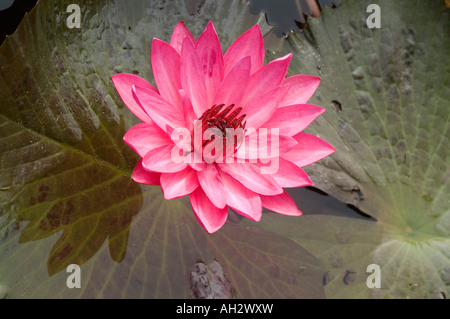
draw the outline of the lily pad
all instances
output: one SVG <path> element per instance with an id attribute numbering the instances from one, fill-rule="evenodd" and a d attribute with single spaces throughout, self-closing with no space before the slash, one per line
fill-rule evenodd
<path id="1" fill-rule="evenodd" d="M 326 293 L 328 297 L 441 298 L 449 295 L 450 243 L 449 126 L 450 118 L 450 42 L 441 40 L 450 37 L 450 12 L 443 1 L 393 1 L 380 4 L 381 28 L 370 29 L 365 22 L 370 14 L 365 11 L 372 1 L 343 1 L 342 5 L 334 11 L 324 9 L 320 18 L 309 20 L 309 26 L 301 35 L 291 34 L 277 53 L 295 52 L 288 72 L 319 75 L 322 80 L 318 90 L 311 102 L 326 107 L 328 111 L 306 130 L 328 141 L 337 149 L 333 155 L 305 169 L 317 187 L 375 218 L 376 222 L 343 217 L 317 214 L 293 220 L 277 216 L 265 216 L 260 224 L 252 226 L 286 235 L 299 243 L 327 265 Z M 366 271 L 369 264 L 378 264 L 381 270 L 381 288 L 367 288 L 366 281 L 369 275 Z M 300 210 L 303 203 L 296 197 Z"/>
<path id="2" fill-rule="evenodd" d="M 324 270 L 320 262 L 294 241 L 269 232 L 253 230 L 231 223 L 217 236 L 209 236 L 195 219 L 187 198 L 165 201 L 158 186 L 140 186 L 131 180 L 131 172 L 138 159 L 122 138 L 127 129 L 139 122 L 123 104 L 111 81 L 111 75 L 122 72 L 138 74 L 153 83 L 149 60 L 151 40 L 155 36 L 167 42 L 176 23 L 182 19 L 197 37 L 209 20 L 214 21 L 224 48 L 256 22 L 258 18 L 248 13 L 248 6 L 239 1 L 206 1 L 201 3 L 194 15 L 189 14 L 183 1 L 80 1 L 80 28 L 69 28 L 66 22 L 74 12 L 67 12 L 67 2 L 41 0 L 23 21 L 14 35 L 6 39 L 0 48 L 0 94 L 3 98 L 0 119 L 0 285 L 8 288 L 8 298 L 189 298 L 186 275 L 199 259 L 209 263 L 216 258 L 239 297 L 271 298 L 304 297 L 325 297 L 320 278 Z M 66 283 L 70 274 L 66 268 L 71 264 L 79 264 L 81 288 L 69 288 Z M 251 252 L 253 259 L 246 259 Z"/>

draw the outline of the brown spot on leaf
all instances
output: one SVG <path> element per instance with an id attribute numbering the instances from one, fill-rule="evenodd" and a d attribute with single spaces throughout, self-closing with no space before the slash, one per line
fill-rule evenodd
<path id="1" fill-rule="evenodd" d="M 46 231 L 48 230 L 47 223 L 45 220 L 41 220 L 40 223 L 39 227 L 42 231 Z"/>
<path id="2" fill-rule="evenodd" d="M 41 202 L 42 204 L 43 200 L 44 202 L 47 195 L 47 193 L 46 192 L 42 192 L 37 198 L 37 200 L 40 204 Z"/>
<path id="3" fill-rule="evenodd" d="M 64 259 L 69 255 L 73 248 L 68 244 L 59 252 L 54 254 L 50 259 L 49 263 L 51 263 L 55 261 L 55 259 L 63 260 Z"/>
<path id="4" fill-rule="evenodd" d="M 111 226 L 116 225 L 118 224 L 119 220 L 117 217 L 113 217 L 115 218 L 111 218 L 109 222 Z"/>
<path id="5" fill-rule="evenodd" d="M 60 215 L 59 213 L 52 210 L 46 215 L 46 216 L 49 225 L 51 229 L 52 229 L 56 228 L 60 226 Z"/>
<path id="6" fill-rule="evenodd" d="M 65 214 L 64 213 L 61 217 L 61 225 L 66 225 L 70 223 L 70 216 L 69 216 Z"/>
<path id="7" fill-rule="evenodd" d="M 70 201 L 68 201 L 65 206 L 64 213 L 66 215 L 71 215 L 73 212 L 75 207 L 73 203 Z"/>
<path id="8" fill-rule="evenodd" d="M 46 192 L 50 190 L 50 187 L 48 185 L 44 184 L 40 185 L 40 186 L 38 190 L 40 192 Z"/>

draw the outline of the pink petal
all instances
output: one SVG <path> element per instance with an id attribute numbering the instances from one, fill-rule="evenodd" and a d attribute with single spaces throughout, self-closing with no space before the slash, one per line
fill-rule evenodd
<path id="1" fill-rule="evenodd" d="M 168 200 L 180 197 L 187 195 L 191 193 L 197 188 L 199 184 L 196 172 L 189 167 L 187 167 L 183 170 L 175 173 L 161 173 L 160 181 L 162 190 L 164 195 L 164 198 Z"/>
<path id="2" fill-rule="evenodd" d="M 267 168 L 265 171 L 273 171 L 275 172 L 269 175 L 277 182 L 277 184 L 284 188 L 291 188 L 295 187 L 310 186 L 314 184 L 310 179 L 308 175 L 299 167 L 295 164 L 283 158 L 278 158 L 278 170 L 274 167 L 277 163 L 270 163 L 264 164 L 260 162 L 253 164 L 261 169 Z M 273 168 L 268 168 L 271 164 Z"/>
<path id="3" fill-rule="evenodd" d="M 261 96 L 268 91 L 269 91 L 280 86 L 286 74 L 292 56 L 292 52 L 280 58 L 274 60 L 269 63 L 253 74 L 251 75 L 246 93 L 242 103 L 244 105 L 251 102 Z"/>
<path id="4" fill-rule="evenodd" d="M 153 91 L 158 92 L 150 83 L 138 76 L 133 74 L 124 73 L 120 73 L 112 76 L 112 80 L 121 98 L 125 104 L 141 121 L 146 122 L 152 122 L 151 118 L 148 115 L 144 110 L 140 104 L 133 95 L 132 90 L 132 86 L 135 85 L 141 86 Z"/>
<path id="5" fill-rule="evenodd" d="M 252 164 L 244 163 L 222 163 L 218 165 L 221 171 L 229 175 L 241 183 L 246 187 L 256 193 L 266 195 L 274 195 L 282 193 L 283 190 L 270 175 L 261 175 L 257 168 L 253 168 Z"/>
<path id="6" fill-rule="evenodd" d="M 167 43 L 158 39 L 154 38 L 152 42 L 151 53 L 151 62 L 153 74 L 158 89 L 161 96 L 171 104 L 181 109 L 181 99 L 177 90 L 181 89 L 180 74 L 180 54 Z"/>
<path id="7" fill-rule="evenodd" d="M 216 207 L 221 208 L 225 207 L 227 201 L 226 196 L 224 185 L 220 177 L 217 169 L 214 164 L 210 164 L 205 166 L 205 167 L 202 171 L 198 171 L 197 174 L 199 182 L 203 190 L 210 200 Z"/>
<path id="8" fill-rule="evenodd" d="M 193 131 L 194 121 L 198 119 L 195 113 L 191 102 L 185 91 L 181 89 L 179 92 L 182 101 L 184 117 L 185 119 L 185 126 L 189 131 Z"/>
<path id="9" fill-rule="evenodd" d="M 185 123 L 184 119 L 184 115 L 181 110 L 171 104 L 165 100 L 157 93 L 148 89 L 138 86 L 133 86 L 133 91 L 141 104 L 148 114 L 152 119 L 163 131 L 168 132 L 167 125 L 171 128 L 180 128 L 184 127 Z"/>
<path id="10" fill-rule="evenodd" d="M 251 61 L 249 55 L 238 62 L 233 68 L 225 77 L 218 89 L 216 95 L 214 99 L 213 105 L 225 104 L 227 106 L 232 104 L 239 105 L 246 91 L 250 75 L 250 71 Z"/>
<path id="11" fill-rule="evenodd" d="M 326 111 L 322 107 L 310 104 L 297 104 L 299 105 L 294 105 L 278 108 L 271 118 L 265 123 L 261 126 L 268 128 L 279 128 L 280 135 L 292 136 L 300 132 L 308 126 L 321 114 Z"/>
<path id="12" fill-rule="evenodd" d="M 186 38 L 183 43 L 181 54 L 180 68 L 181 84 L 183 90 L 185 91 L 191 102 L 198 119 L 209 107 L 207 103 L 207 96 L 205 83 L 205 79 L 202 68 L 202 64 L 192 42 Z"/>
<path id="13" fill-rule="evenodd" d="M 210 165 L 204 162 L 196 163 L 194 160 L 192 163 L 188 163 L 191 168 L 197 171 L 201 171 L 206 168 L 207 165 Z"/>
<path id="14" fill-rule="evenodd" d="M 258 70 L 263 66 L 264 60 L 264 42 L 259 25 L 255 25 L 235 40 L 228 49 L 224 55 L 225 73 L 226 74 L 242 59 L 247 56 L 251 56 L 251 65 L 250 74 L 252 74 Z"/>
<path id="15" fill-rule="evenodd" d="M 150 171 L 144 169 L 142 164 L 143 160 L 141 158 L 136 165 L 134 169 L 132 174 L 132 178 L 135 182 L 143 184 L 152 185 L 159 185 L 160 183 L 160 176 L 161 174 L 157 172 L 148 172 Z"/>
<path id="16" fill-rule="evenodd" d="M 297 144 L 296 140 L 291 137 L 276 134 L 269 129 L 265 130 L 260 128 L 253 133 L 246 135 L 242 143 L 235 154 L 235 157 L 241 159 L 252 159 L 276 157 L 287 152 Z"/>
<path id="17" fill-rule="evenodd" d="M 299 143 L 289 151 L 281 156 L 285 159 L 294 163 L 300 167 L 306 166 L 319 160 L 333 153 L 334 153 L 335 149 L 327 142 L 323 140 L 316 136 L 310 134 L 304 133 L 300 133 L 292 137 Z"/>
<path id="18" fill-rule="evenodd" d="M 288 193 L 285 190 L 283 193 L 278 195 L 272 196 L 266 196 L 260 195 L 263 207 L 278 213 L 286 215 L 295 216 L 299 216 L 303 214 L 297 207 L 294 201 Z"/>
<path id="19" fill-rule="evenodd" d="M 171 138 L 154 123 L 142 123 L 134 126 L 129 129 L 126 133 L 123 138 L 126 143 L 138 154 L 142 157 L 146 155 L 148 151 L 165 145 L 172 144 Z"/>
<path id="20" fill-rule="evenodd" d="M 224 184 L 227 198 L 227 205 L 231 207 L 236 210 L 240 214 L 253 220 L 257 222 L 261 219 L 262 211 L 262 207 L 261 200 L 259 195 L 248 189 L 243 185 L 233 178 L 227 174 L 223 173 L 219 171 L 220 172 L 220 176 Z"/>
<path id="21" fill-rule="evenodd" d="M 212 22 L 209 21 L 205 30 L 200 36 L 197 42 L 196 49 L 198 55 L 200 59 L 204 76 L 207 100 L 207 105 L 211 106 L 216 93 L 216 91 L 223 79 L 224 75 L 224 68 L 223 55 L 219 39 Z"/>
<path id="22" fill-rule="evenodd" d="M 171 37 L 170 45 L 180 54 L 181 52 L 182 44 L 185 39 L 185 38 L 189 38 L 192 42 L 194 45 L 196 41 L 189 30 L 186 27 L 183 21 L 179 21 L 175 27 Z"/>
<path id="23" fill-rule="evenodd" d="M 316 76 L 308 75 L 294 75 L 283 80 L 281 85 L 290 85 L 290 90 L 285 94 L 284 98 L 280 104 L 280 107 L 296 104 L 305 104 L 309 100 L 316 90 L 320 83 L 320 78 Z"/>
<path id="24" fill-rule="evenodd" d="M 246 115 L 245 120 L 247 123 L 245 128 L 250 128 L 257 129 L 271 118 L 271 117 L 276 111 L 283 96 L 289 87 L 285 86 L 283 87 L 278 87 L 255 98 L 251 102 L 244 106 L 241 113 Z"/>
<path id="25" fill-rule="evenodd" d="M 183 162 L 179 163 L 175 162 L 172 158 L 172 152 L 176 146 L 172 144 L 153 149 L 148 152 L 143 159 L 143 165 L 144 169 L 151 171 L 165 173 L 175 173 L 180 171 L 186 168 L 187 164 Z"/>
<path id="26" fill-rule="evenodd" d="M 208 233 L 212 233 L 216 231 L 222 227 L 226 221 L 228 216 L 228 206 L 221 209 L 216 207 L 208 198 L 203 191 L 201 187 L 199 187 L 190 194 L 190 199 L 192 208 L 196 217 L 199 222 L 205 229 Z"/>

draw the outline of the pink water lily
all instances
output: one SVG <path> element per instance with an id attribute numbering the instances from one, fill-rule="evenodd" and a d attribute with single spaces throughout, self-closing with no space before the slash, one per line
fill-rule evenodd
<path id="1" fill-rule="evenodd" d="M 264 65 L 264 44 L 259 25 L 254 26 L 234 41 L 224 54 L 213 23 L 209 22 L 197 41 L 183 23 L 179 22 L 176 26 L 169 43 L 153 38 L 151 53 L 151 64 L 157 89 L 145 80 L 135 75 L 124 73 L 113 75 L 112 80 L 126 106 L 143 122 L 129 129 L 123 139 L 141 157 L 132 174 L 133 180 L 139 183 L 161 186 L 165 200 L 189 195 L 192 208 L 198 221 L 210 234 L 221 228 L 227 219 L 229 207 L 238 213 L 255 221 L 261 220 L 263 207 L 281 214 L 297 216 L 302 214 L 284 188 L 306 186 L 314 184 L 301 168 L 325 157 L 334 152 L 334 148 L 326 141 L 302 131 L 326 110 L 321 107 L 306 103 L 318 87 L 321 78 L 307 75 L 286 76 L 292 54 L 285 55 Z M 224 134 L 205 137 L 206 132 L 212 131 Z M 181 139 L 181 134 L 194 135 L 194 139 Z M 270 163 L 274 169 L 269 173 L 263 171 Z M 230 130 L 238 132 L 231 138 L 227 134 Z M 198 143 L 194 142 L 196 133 L 200 132 Z M 203 156 L 208 149 L 209 155 Z"/>

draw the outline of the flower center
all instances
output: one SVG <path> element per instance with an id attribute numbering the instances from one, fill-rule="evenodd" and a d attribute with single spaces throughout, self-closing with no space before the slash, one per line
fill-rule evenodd
<path id="1" fill-rule="evenodd" d="M 201 123 L 202 143 L 202 149 L 204 154 L 206 152 L 217 159 L 219 156 L 233 155 L 236 151 L 242 140 L 244 135 L 246 122 L 243 121 L 246 115 L 245 114 L 239 115 L 243 108 L 239 107 L 232 111 L 235 105 L 233 103 L 224 109 L 225 104 L 219 104 L 211 107 L 211 108 L 204 112 L 197 123 Z"/>

